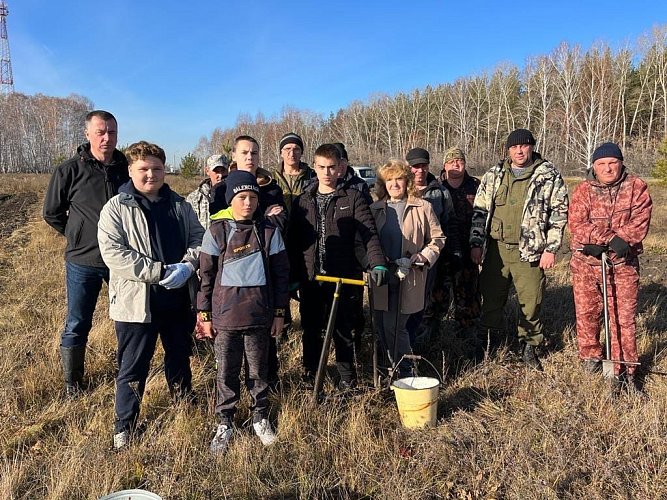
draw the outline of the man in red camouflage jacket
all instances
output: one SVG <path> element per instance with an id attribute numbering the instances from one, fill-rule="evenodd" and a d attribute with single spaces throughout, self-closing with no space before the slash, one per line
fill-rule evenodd
<path id="1" fill-rule="evenodd" d="M 639 267 L 638 256 L 643 250 L 642 242 L 647 235 L 651 219 L 652 202 L 645 182 L 626 171 L 621 150 L 615 143 L 604 143 L 595 150 L 592 157 L 592 167 L 588 179 L 577 187 L 572 196 L 569 208 L 568 221 L 571 234 L 572 257 L 570 263 L 575 304 L 577 337 L 579 356 L 588 370 L 596 372 L 601 369 L 602 347 L 599 339 L 601 317 L 603 309 L 601 261 L 602 253 L 606 251 L 610 261 L 607 283 L 612 359 L 634 363 L 638 361 L 635 332 L 636 328 L 635 318 L 639 283 Z M 638 390 L 637 382 L 634 376 L 636 365 L 616 363 L 613 368 L 617 381 L 626 383 L 629 390 Z"/>

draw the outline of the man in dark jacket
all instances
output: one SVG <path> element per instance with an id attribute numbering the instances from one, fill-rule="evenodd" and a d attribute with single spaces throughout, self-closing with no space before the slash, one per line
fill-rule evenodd
<path id="1" fill-rule="evenodd" d="M 298 285 L 302 326 L 304 382 L 313 383 L 322 347 L 321 334 L 327 320 L 327 310 L 332 300 L 333 288 L 330 283 L 321 283 L 314 280 L 316 274 L 359 279 L 361 275 L 355 258 L 355 236 L 358 232 L 366 246 L 371 277 L 380 285 L 384 282 L 385 263 L 375 227 L 368 205 L 359 192 L 338 184 L 338 174 L 340 163 L 340 151 L 332 144 L 323 144 L 315 152 L 313 166 L 319 180 L 308 187 L 303 194 L 296 198 L 292 206 L 287 246 L 290 259 L 290 272 L 292 289 Z M 356 373 L 353 361 L 353 339 L 352 332 L 356 315 L 344 313 L 351 310 L 351 295 L 345 286 L 340 298 L 339 311 L 336 321 L 334 335 L 337 367 L 340 375 L 339 389 L 347 389 L 356 385 Z"/>
<path id="2" fill-rule="evenodd" d="M 453 254 L 461 257 L 461 249 L 451 195 L 429 171 L 430 163 L 430 155 L 428 151 L 422 148 L 413 148 L 405 155 L 415 179 L 415 185 L 421 194 L 422 198 L 430 203 L 446 237 L 446 245 L 451 249 Z M 410 335 L 411 343 L 413 347 L 417 341 L 422 345 L 428 343 L 432 329 L 437 328 L 438 323 L 448 311 L 449 302 L 434 301 L 432 291 L 441 289 L 442 285 L 439 281 L 441 277 L 445 259 L 441 255 L 436 264 L 429 271 L 427 279 L 425 301 L 426 299 L 425 309 L 411 315 L 406 326 Z M 428 317 L 428 323 L 421 332 L 420 339 L 416 338 L 424 316 Z M 441 297 L 440 293 L 435 297 Z"/>
<path id="3" fill-rule="evenodd" d="M 445 259 L 443 263 L 443 279 L 437 281 L 443 286 L 441 290 L 443 303 L 450 304 L 450 285 L 454 296 L 454 319 L 464 328 L 471 327 L 480 314 L 480 302 L 478 288 L 479 268 L 470 259 L 469 237 L 472 221 L 474 199 L 480 182 L 477 178 L 470 176 L 466 170 L 466 161 L 464 152 L 460 148 L 452 147 L 446 151 L 443 163 L 443 169 L 440 180 L 443 186 L 451 195 L 454 207 L 459 247 L 462 251 L 458 255 L 455 246 L 449 245 L 449 239 L 445 247 Z"/>
<path id="4" fill-rule="evenodd" d="M 105 203 L 118 193 L 118 187 L 129 179 L 126 157 L 115 148 L 117 143 L 117 121 L 111 113 L 100 110 L 90 111 L 85 120 L 85 135 L 88 141 L 79 147 L 75 156 L 58 166 L 52 175 L 45 198 L 43 213 L 45 221 L 68 239 L 65 254 L 66 267 L 67 315 L 64 329 L 61 334 L 60 352 L 64 375 L 66 393 L 72 397 L 81 390 L 84 373 L 85 350 L 94 311 L 103 280 L 108 282 L 109 272 L 101 257 L 97 240 L 97 228 L 100 212 Z"/>
<path id="5" fill-rule="evenodd" d="M 256 220 L 260 220 L 265 217 L 284 234 L 286 229 L 288 212 L 285 203 L 282 189 L 272 177 L 269 171 L 259 167 L 259 143 L 251 136 L 243 135 L 235 138 L 232 154 L 233 162 L 230 171 L 236 163 L 236 169 L 250 172 L 256 177 L 259 187 L 259 206 L 255 213 Z M 275 389 L 279 386 L 279 364 L 276 339 L 271 336 L 269 346 L 269 373 L 268 378 L 270 386 Z M 225 198 L 226 194 L 226 182 L 223 180 L 214 187 L 214 205 L 218 212 L 212 212 L 212 218 L 217 219 L 221 217 L 222 210 L 227 209 L 228 205 Z"/>

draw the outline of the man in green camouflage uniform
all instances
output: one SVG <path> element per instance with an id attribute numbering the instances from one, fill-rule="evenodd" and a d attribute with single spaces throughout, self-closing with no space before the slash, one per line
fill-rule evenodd
<path id="1" fill-rule="evenodd" d="M 534 151 L 535 140 L 531 132 L 525 129 L 518 129 L 509 134 L 506 145 L 509 157 L 490 169 L 482 178 L 474 202 L 470 244 L 472 261 L 482 266 L 479 285 L 482 298 L 482 315 L 480 325 L 483 330 L 502 330 L 504 326 L 503 310 L 506 303 L 510 287 L 514 282 L 519 304 L 518 334 L 522 344 L 523 361 L 537 369 L 542 368 L 534 348 L 543 341 L 540 310 L 545 284 L 544 270 L 554 266 L 556 253 L 561 246 L 563 233 L 567 220 L 568 202 L 567 187 L 558 170 Z"/>

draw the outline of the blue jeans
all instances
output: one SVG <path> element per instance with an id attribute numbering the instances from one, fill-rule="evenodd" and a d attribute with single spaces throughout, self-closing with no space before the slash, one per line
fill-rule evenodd
<path id="1" fill-rule="evenodd" d="M 61 347 L 85 347 L 92 324 L 92 320 L 96 304 L 103 281 L 109 282 L 109 268 L 88 266 L 66 262 L 67 316 L 64 329 L 61 335 Z"/>

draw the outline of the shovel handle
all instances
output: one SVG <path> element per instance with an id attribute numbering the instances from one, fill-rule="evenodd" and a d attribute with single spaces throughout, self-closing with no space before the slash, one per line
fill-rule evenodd
<path id="1" fill-rule="evenodd" d="M 316 281 L 336 283 L 340 282 L 347 285 L 365 286 L 366 284 L 364 280 L 353 279 L 337 277 L 318 275 L 316 275 L 315 278 Z"/>

